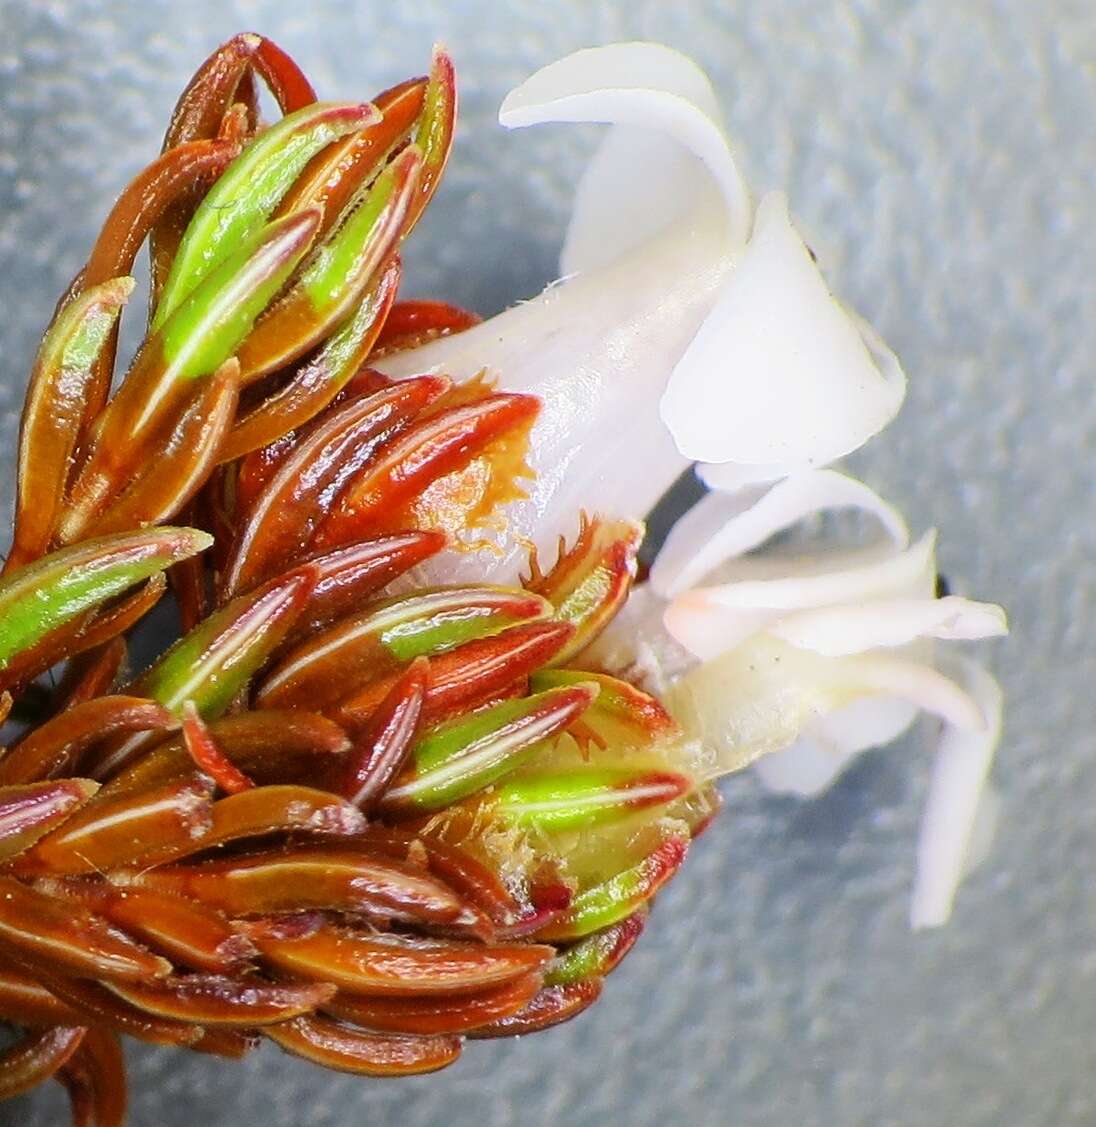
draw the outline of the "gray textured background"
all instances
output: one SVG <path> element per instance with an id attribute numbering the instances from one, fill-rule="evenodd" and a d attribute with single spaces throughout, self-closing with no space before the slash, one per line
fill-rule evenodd
<path id="1" fill-rule="evenodd" d="M 217 41 L 244 27 L 264 31 L 292 50 L 327 96 L 360 97 L 424 67 L 434 37 L 450 44 L 462 75 L 463 127 L 446 185 L 416 240 L 411 288 L 492 312 L 550 279 L 572 183 L 593 136 L 567 127 L 508 136 L 493 124 L 501 95 L 531 69 L 578 46 L 631 37 L 659 38 L 693 53 L 714 77 L 754 186 L 785 186 L 832 278 L 903 356 L 912 384 L 902 419 L 857 460 L 867 478 L 906 508 L 915 526 L 940 525 L 942 566 L 959 589 L 1008 604 L 1014 637 L 990 653 L 1008 691 L 1008 727 L 995 776 L 1003 794 L 1003 829 L 990 862 L 963 891 L 953 924 L 941 933 L 910 935 L 905 924 L 917 820 L 928 764 L 915 743 L 863 760 L 833 793 L 808 806 L 762 796 L 748 779 L 727 787 L 728 810 L 662 900 L 648 933 L 594 1011 L 566 1028 L 517 1043 L 473 1045 L 456 1068 L 433 1077 L 384 1084 L 334 1076 L 265 1050 L 238 1067 L 170 1051 L 131 1051 L 134 1124 L 331 1125 L 398 1122 L 404 1127 L 572 1124 L 904 1125 L 1067 1125 L 1096 1123 L 1096 971 L 1093 801 L 1096 797 L 1093 454 L 1094 220 L 1096 10 L 1090 0 L 883 0 L 836 4 L 804 0 L 620 0 L 555 3 L 195 0 L 185 4 L 0 0 L 0 283 L 3 294 L 0 449 L 10 451 L 25 369 L 56 295 L 78 267 L 115 192 L 157 149 L 165 118 L 184 79 Z M 57 1092 L 0 1108 L 0 1119 L 32 1127 L 64 1121 Z M 11 500 L 8 462 L 0 502 Z"/>

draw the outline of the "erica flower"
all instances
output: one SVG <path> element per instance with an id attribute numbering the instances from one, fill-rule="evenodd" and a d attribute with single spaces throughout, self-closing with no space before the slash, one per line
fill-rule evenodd
<path id="1" fill-rule="evenodd" d="M 466 1040 L 542 1030 L 586 1009 L 643 929 L 652 901 L 720 805 L 712 780 L 773 752 L 788 766 L 812 738 L 845 753 L 899 732 L 917 705 L 949 723 L 923 853 L 961 853 L 991 745 L 970 756 L 958 732 L 993 727 L 984 682 L 968 695 L 929 665 L 922 639 L 984 636 L 1004 628 L 997 608 L 935 597 L 931 538 L 910 546 L 902 519 L 865 487 L 822 466 L 855 449 L 894 416 L 905 382 L 894 356 L 833 298 L 777 194 L 753 207 L 724 138 L 709 83 L 689 60 L 655 44 L 629 44 L 578 53 L 536 74 L 505 101 L 503 124 L 593 120 L 614 125 L 580 186 L 557 286 L 488 322 L 443 303 L 399 299 L 401 248 L 437 187 L 452 144 L 457 98 L 452 61 L 437 49 L 429 72 L 360 103 L 320 103 L 296 65 L 268 39 L 241 34 L 210 56 L 181 96 L 159 157 L 123 192 L 45 334 L 26 395 L 12 546 L 0 584 L 0 719 L 19 720 L 0 763 L 0 1016 L 21 1032 L 0 1059 L 0 1097 L 56 1075 L 71 1092 L 77 1122 L 122 1123 L 126 1098 L 118 1034 L 239 1058 L 265 1039 L 323 1066 L 379 1077 L 429 1071 L 455 1061 Z M 834 505 L 862 507 L 882 522 L 885 546 L 770 569 L 742 555 L 803 516 Z M 681 522 L 646 582 L 633 589 L 644 514 L 695 459 L 716 491 Z M 145 339 L 115 388 L 115 341 L 136 254 L 149 241 L 153 300 Z M 129 668 L 128 636 L 172 585 L 181 636 L 145 669 Z M 269 127 L 258 119 L 256 80 L 267 83 L 284 116 Z M 925 921 L 951 893 L 921 889 Z M 63 664 L 55 688 L 38 679 Z"/>
<path id="2" fill-rule="evenodd" d="M 921 708 L 974 739 L 984 760 L 996 742 L 1000 717 L 992 689 L 973 697 L 935 667 L 926 639 L 975 639 L 1006 632 L 1001 608 L 952 597 L 937 598 L 933 534 L 911 546 L 904 519 L 863 484 L 823 467 L 860 447 L 895 415 L 904 397 L 905 377 L 897 358 L 865 322 L 835 298 L 791 220 L 784 195 L 770 192 L 753 210 L 707 79 L 687 58 L 658 44 L 632 43 L 581 51 L 543 69 L 506 98 L 499 119 L 510 128 L 555 121 L 612 124 L 580 183 L 561 258 L 562 279 L 538 297 L 462 334 L 381 362 L 394 376 L 429 369 L 467 377 L 485 370 L 544 399 L 530 455 L 538 480 L 476 567 L 507 575 L 527 539 L 545 547 L 565 531 L 576 502 L 608 512 L 646 512 L 691 460 L 712 492 L 679 521 L 631 605 L 589 656 L 664 693 L 687 733 L 715 755 L 712 774 L 735 771 L 752 762 L 773 788 L 813 795 L 830 783 L 856 752 L 896 739 Z M 885 535 L 858 551 L 741 558 L 804 518 L 828 509 L 852 507 L 876 517 Z M 934 908 L 914 910 L 914 923 L 943 922 L 950 908 L 969 833 L 960 830 L 947 853 L 923 841 L 918 904 L 932 886 Z M 971 826 L 984 771 L 970 775 L 963 823 Z M 931 806 L 925 825 L 936 836 Z"/>
<path id="3" fill-rule="evenodd" d="M 676 717 L 713 752 L 715 773 L 733 771 L 752 763 L 767 787 L 809 797 L 827 788 L 859 752 L 894 741 L 922 710 L 944 725 L 934 783 L 926 813 L 911 920 L 916 927 L 945 923 L 962 873 L 989 761 L 1000 734 L 1000 694 L 987 674 L 959 658 L 936 654 L 936 642 L 979 639 L 1007 632 L 1001 608 L 938 592 L 934 532 L 911 544 L 904 520 L 894 509 L 863 484 L 834 470 L 803 470 L 775 484 L 741 487 L 728 494 L 715 488 L 678 522 L 653 566 L 649 583 L 634 594 L 635 606 L 597 644 L 604 664 L 627 666 L 650 686 L 661 686 Z M 856 509 L 876 526 L 859 546 L 843 547 L 825 539 L 773 545 L 773 540 L 807 518 L 831 509 Z"/>

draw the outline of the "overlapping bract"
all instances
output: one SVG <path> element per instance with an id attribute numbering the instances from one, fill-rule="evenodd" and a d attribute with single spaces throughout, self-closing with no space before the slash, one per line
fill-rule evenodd
<path id="1" fill-rule="evenodd" d="M 124 1066 L 116 1034 L 238 1059 L 266 1036 L 287 1051 L 329 1067 L 378 1077 L 428 1071 L 453 1062 L 464 1040 L 543 1029 L 585 1009 L 640 932 L 650 901 L 716 807 L 711 791 L 695 787 L 675 724 L 653 698 L 604 674 L 581 672 L 581 653 L 621 606 L 634 576 L 640 528 L 583 517 L 575 544 L 524 586 L 417 587 L 413 569 L 521 497 L 525 442 L 540 401 L 434 375 L 389 381 L 366 361 L 475 324 L 475 317 L 437 302 L 397 302 L 400 245 L 435 191 L 451 144 L 457 99 L 450 60 L 437 50 L 429 76 L 400 84 L 366 104 L 321 104 L 292 61 L 268 39 L 241 34 L 210 56 L 180 99 L 160 156 L 123 194 L 46 334 L 33 372 L 22 429 L 14 539 L 0 587 L 0 721 L 12 712 L 25 725 L 0 759 L 0 1018 L 24 1031 L 0 1059 L 0 1096 L 15 1095 L 54 1075 L 68 1088 L 78 1124 L 124 1122 Z M 151 242 L 152 294 L 148 336 L 112 395 L 118 316 L 134 285 L 128 275 L 144 241 Z M 126 638 L 172 582 L 183 636 L 144 672 L 126 671 Z M 285 117 L 266 129 L 258 119 L 256 78 L 268 84 Z M 37 678 L 63 662 L 61 679 L 47 690 Z"/>

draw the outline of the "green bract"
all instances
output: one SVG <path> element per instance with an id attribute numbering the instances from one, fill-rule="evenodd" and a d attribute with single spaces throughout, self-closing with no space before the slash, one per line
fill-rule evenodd
<path id="1" fill-rule="evenodd" d="M 265 223 L 310 159 L 327 144 L 376 120 L 376 110 L 369 104 L 315 103 L 287 116 L 250 144 L 225 172 L 204 199 L 191 222 L 175 258 L 152 324 L 153 330 L 160 328 L 169 316 L 208 274 Z"/>
<path id="2" fill-rule="evenodd" d="M 192 529 L 167 527 L 94 539 L 54 553 L 33 564 L 17 570 L 0 584 L 0 669 L 6 666 L 16 655 L 35 646 L 57 630 L 143 580 L 209 547 L 213 539 L 206 533 Z"/>

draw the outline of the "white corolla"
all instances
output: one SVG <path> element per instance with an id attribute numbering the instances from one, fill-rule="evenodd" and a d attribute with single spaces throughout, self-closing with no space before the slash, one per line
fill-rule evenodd
<path id="1" fill-rule="evenodd" d="M 893 418 L 903 401 L 906 378 L 895 356 L 863 321 L 834 297 L 778 192 L 765 195 L 755 207 L 732 154 L 710 82 L 689 59 L 656 43 L 627 43 L 577 52 L 537 72 L 505 99 L 499 121 L 512 128 L 552 122 L 596 122 L 611 126 L 580 182 L 561 258 L 561 280 L 537 296 L 465 332 L 389 357 L 379 365 L 394 378 L 433 371 L 464 381 L 485 373 L 506 389 L 537 394 L 544 404 L 531 438 L 529 496 L 509 507 L 505 529 L 482 529 L 492 548 L 451 553 L 436 565 L 439 575 L 514 579 L 532 542 L 546 557 L 584 509 L 610 516 L 644 514 L 692 462 L 712 492 L 678 522 L 651 573 L 597 648 L 597 659 L 659 688 L 688 732 L 703 742 L 716 775 L 754 764 L 769 787 L 810 796 L 829 784 L 857 751 L 894 740 L 923 709 L 945 725 L 922 836 L 912 922 L 919 927 L 946 920 L 973 836 L 978 804 L 999 730 L 1000 700 L 991 679 L 968 666 L 950 677 L 934 653 L 936 641 L 980 638 L 1006 632 L 1001 608 L 950 596 L 937 599 L 933 534 L 911 543 L 902 517 L 864 485 L 826 466 L 863 445 Z M 774 551 L 767 541 L 816 513 L 851 507 L 876 528 L 878 535 L 849 549 Z"/>

